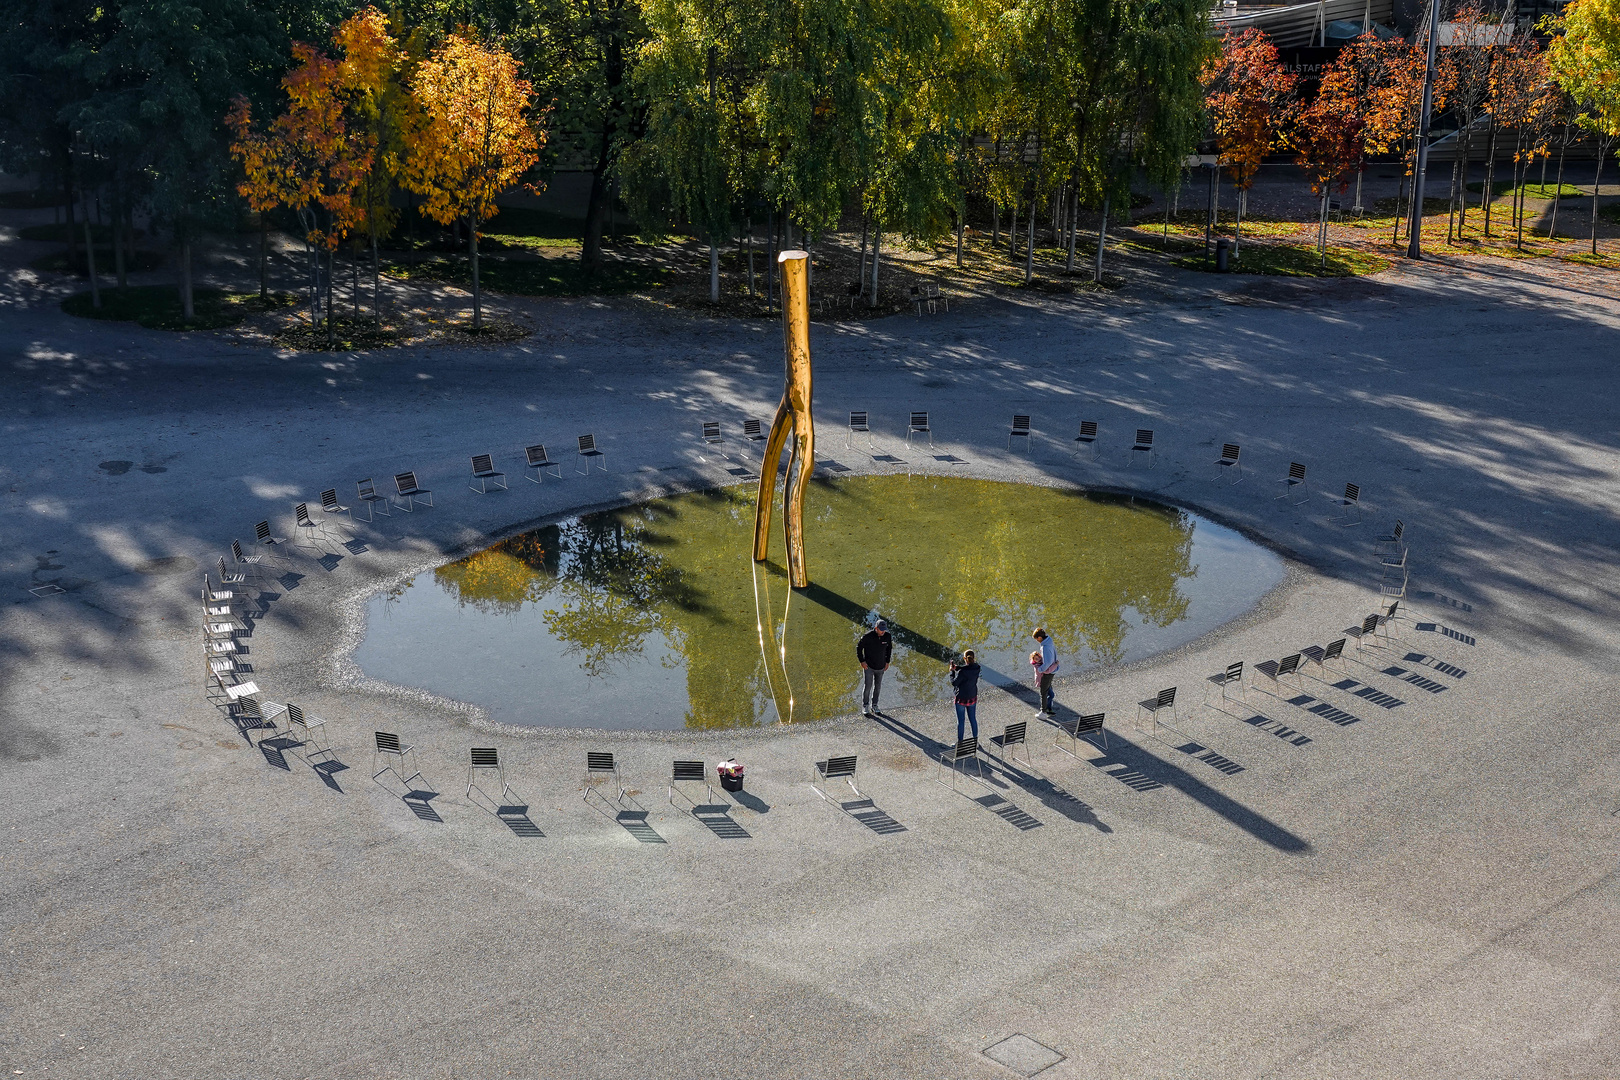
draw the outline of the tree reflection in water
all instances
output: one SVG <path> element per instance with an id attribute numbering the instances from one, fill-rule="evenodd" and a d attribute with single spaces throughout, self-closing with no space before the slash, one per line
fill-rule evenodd
<path id="1" fill-rule="evenodd" d="M 568 644 L 588 678 L 631 679 L 642 664 L 681 665 L 687 674 L 686 725 L 705 728 L 821 718 L 850 711 L 858 670 L 852 649 L 863 619 L 878 611 L 902 628 L 885 693 L 886 705 L 941 697 L 945 657 L 971 647 L 1014 679 L 1026 679 L 1029 628 L 1046 625 L 1064 650 L 1067 672 L 1126 658 L 1133 622 L 1163 628 L 1185 617 L 1189 602 L 1181 586 L 1192 577 L 1193 519 L 1176 510 L 1043 488 L 955 478 L 867 477 L 815 483 L 809 495 L 808 550 L 813 589 L 793 593 L 780 575 L 779 535 L 770 562 L 756 570 L 751 559 L 753 492 L 739 488 L 682 495 L 582 517 L 512 538 L 435 571 L 435 579 L 464 605 L 495 616 L 539 608 L 546 633 Z"/>

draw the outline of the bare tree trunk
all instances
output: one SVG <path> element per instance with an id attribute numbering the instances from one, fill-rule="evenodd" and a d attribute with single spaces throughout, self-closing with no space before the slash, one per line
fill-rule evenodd
<path id="1" fill-rule="evenodd" d="M 955 232 L 955 261 L 958 268 L 963 267 L 963 248 L 964 222 L 962 212 L 958 211 Z"/>
<path id="2" fill-rule="evenodd" d="M 1069 192 L 1067 220 L 1067 246 L 1065 268 L 1066 273 L 1072 273 L 1075 268 L 1078 215 L 1077 199 L 1078 195 L 1077 185 L 1071 185 Z"/>
<path id="3" fill-rule="evenodd" d="M 1563 138 L 1560 145 L 1560 151 L 1554 197 L 1547 234 L 1549 240 L 1555 239 L 1556 219 L 1561 198 L 1562 180 L 1564 174 L 1565 154 L 1569 141 L 1569 126 L 1566 122 Z"/>
<path id="4" fill-rule="evenodd" d="M 859 268 L 857 279 L 864 289 L 867 278 L 867 252 L 869 219 L 863 214 L 862 221 Z"/>
<path id="5" fill-rule="evenodd" d="M 183 241 L 180 246 L 180 291 L 183 320 L 190 323 L 195 317 L 194 295 L 192 286 L 191 249 L 189 242 Z"/>
<path id="6" fill-rule="evenodd" d="M 992 243 L 993 247 L 998 247 L 1000 242 L 1000 208 L 999 203 L 992 201 L 992 219 L 993 223 L 992 236 Z"/>
<path id="7" fill-rule="evenodd" d="M 124 209 L 120 204 L 115 211 L 115 219 L 113 225 L 114 257 L 117 288 L 122 291 L 127 285 L 127 277 L 125 244 L 127 239 L 125 230 Z"/>
<path id="8" fill-rule="evenodd" d="M 710 233 L 708 246 L 709 252 L 709 297 L 711 303 L 718 303 L 720 298 L 719 265 L 719 250 L 718 245 L 712 233 Z"/>
<path id="9" fill-rule="evenodd" d="M 326 266 L 325 299 L 327 343 L 329 349 L 335 345 L 335 246 L 328 245 L 326 249 Z"/>
<path id="10" fill-rule="evenodd" d="M 753 234 L 751 220 L 745 220 L 744 224 L 747 268 L 747 282 L 750 299 L 756 295 L 756 287 L 753 254 Z"/>
<path id="11" fill-rule="evenodd" d="M 1491 214 L 1494 198 L 1493 184 L 1498 128 L 1494 115 L 1491 122 L 1486 171 L 1482 187 L 1482 206 L 1484 214 L 1484 234 L 1486 238 L 1491 238 Z"/>
<path id="12" fill-rule="evenodd" d="M 1035 210 L 1037 202 L 1032 191 L 1030 202 L 1030 215 L 1026 225 L 1026 244 L 1024 274 L 1024 283 L 1027 285 L 1031 283 L 1033 276 L 1033 254 L 1035 243 L 1036 217 Z"/>
<path id="13" fill-rule="evenodd" d="M 1094 282 L 1101 285 L 1104 252 L 1110 204 L 1109 198 L 1105 196 L 1101 214 L 1094 266 Z"/>
<path id="14" fill-rule="evenodd" d="M 359 258 L 351 255 L 351 289 L 352 317 L 357 324 L 360 312 L 359 273 Z"/>
<path id="15" fill-rule="evenodd" d="M 768 310 L 774 308 L 774 291 L 776 266 L 774 257 L 776 221 L 774 207 L 768 207 L 767 216 L 765 295 Z"/>
<path id="16" fill-rule="evenodd" d="M 267 275 L 267 242 L 268 224 L 265 214 L 262 210 L 259 215 L 261 227 L 260 232 L 259 270 L 260 300 L 265 302 L 268 298 Z"/>
<path id="17" fill-rule="evenodd" d="M 1398 244 L 1402 219 L 1402 203 L 1406 195 L 1408 173 L 1404 167 L 1406 161 L 1406 157 L 1403 146 L 1402 160 L 1403 166 L 1403 172 L 1399 180 L 1395 204 L 1394 227 L 1392 233 L 1392 244 Z"/>
<path id="18" fill-rule="evenodd" d="M 473 328 L 475 332 L 482 329 L 481 295 L 477 238 L 477 220 L 469 214 L 468 223 L 468 235 L 471 277 L 473 293 Z M 601 238 L 598 230 L 598 244 Z"/>
<path id="19" fill-rule="evenodd" d="M 94 241 L 89 206 L 89 192 L 85 190 L 81 193 L 84 200 L 84 226 L 86 242 L 87 268 L 93 308 L 98 310 L 102 307 L 94 255 Z"/>
<path id="20" fill-rule="evenodd" d="M 1592 205 L 1591 252 L 1594 255 L 1598 254 L 1597 239 L 1599 188 L 1603 159 L 1608 149 L 1608 140 L 1599 139 L 1596 171 L 1594 177 Z"/>
<path id="21" fill-rule="evenodd" d="M 1247 188 L 1239 188 L 1238 203 L 1234 234 L 1234 239 L 1232 253 L 1232 258 L 1235 263 L 1239 258 L 1241 231 L 1241 226 L 1246 204 Z"/>
<path id="22" fill-rule="evenodd" d="M 1321 201 L 1321 206 L 1319 223 L 1318 244 L 1320 255 L 1320 266 L 1325 269 L 1327 224 L 1327 214 L 1329 199 L 1329 186 L 1324 183 Z"/>
<path id="23" fill-rule="evenodd" d="M 382 308 L 380 292 L 380 262 L 377 232 L 373 230 L 370 237 L 371 247 L 373 278 L 374 310 L 374 318 L 376 326 L 380 330 L 382 326 Z"/>
<path id="24" fill-rule="evenodd" d="M 878 307 L 879 285 L 879 269 L 882 226 L 880 220 L 874 223 L 872 247 L 869 307 L 873 309 Z"/>

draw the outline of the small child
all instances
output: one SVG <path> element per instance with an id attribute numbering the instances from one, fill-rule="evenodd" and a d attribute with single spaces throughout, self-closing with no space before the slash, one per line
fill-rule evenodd
<path id="1" fill-rule="evenodd" d="M 1038 683 L 1040 668 L 1042 664 L 1042 654 L 1040 650 L 1034 650 L 1029 655 L 1029 662 L 1034 669 L 1033 676 Z"/>

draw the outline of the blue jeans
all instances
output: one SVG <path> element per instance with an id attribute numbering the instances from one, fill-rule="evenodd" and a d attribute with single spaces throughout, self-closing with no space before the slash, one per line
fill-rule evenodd
<path id="1" fill-rule="evenodd" d="M 958 744 L 963 740 L 966 725 L 971 725 L 973 738 L 978 739 L 978 731 L 976 717 L 976 703 L 970 704 L 964 704 L 959 702 L 955 705 L 958 721 Z"/>

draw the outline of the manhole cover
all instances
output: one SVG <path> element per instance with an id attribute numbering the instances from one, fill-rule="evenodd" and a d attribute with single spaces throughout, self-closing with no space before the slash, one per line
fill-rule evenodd
<path id="1" fill-rule="evenodd" d="M 1065 1059 L 1065 1055 L 1023 1034 L 1015 1034 L 987 1048 L 983 1052 L 987 1057 L 1025 1077 L 1032 1077 Z"/>
<path id="2" fill-rule="evenodd" d="M 182 556 L 175 556 L 151 560 L 137 565 L 134 569 L 140 573 L 150 575 L 171 575 L 188 572 L 196 569 L 198 564 L 194 559 Z"/>

